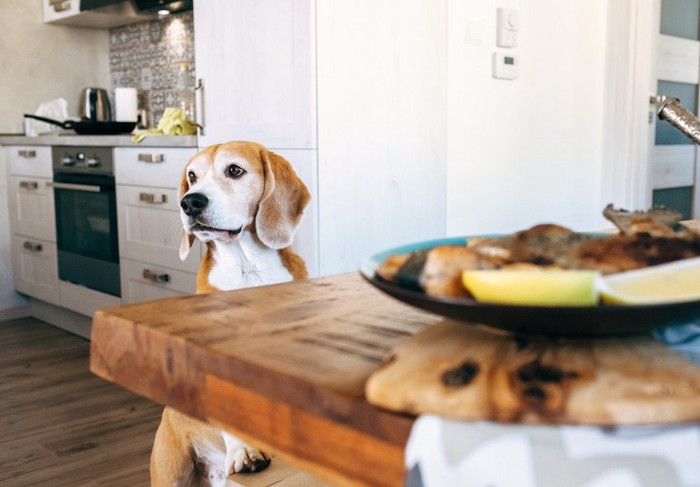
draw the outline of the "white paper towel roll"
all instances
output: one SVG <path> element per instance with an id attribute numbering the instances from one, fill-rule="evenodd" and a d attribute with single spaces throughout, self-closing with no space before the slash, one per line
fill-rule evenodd
<path id="1" fill-rule="evenodd" d="M 115 90 L 115 101 L 116 121 L 134 122 L 137 121 L 138 115 L 138 111 L 137 92 L 136 88 L 118 87 Z"/>

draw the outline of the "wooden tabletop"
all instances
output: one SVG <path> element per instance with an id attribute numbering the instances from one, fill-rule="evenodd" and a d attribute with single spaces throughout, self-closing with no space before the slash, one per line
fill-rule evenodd
<path id="1" fill-rule="evenodd" d="M 397 302 L 371 287 L 356 272 L 285 284 L 142 303 L 98 311 L 92 323 L 91 370 L 99 376 L 150 399 L 225 428 L 259 446 L 268 448 L 326 479 L 348 485 L 401 485 L 404 477 L 404 448 L 414 419 L 410 416 L 387 412 L 366 403 L 363 385 L 399 342 L 442 319 Z"/>

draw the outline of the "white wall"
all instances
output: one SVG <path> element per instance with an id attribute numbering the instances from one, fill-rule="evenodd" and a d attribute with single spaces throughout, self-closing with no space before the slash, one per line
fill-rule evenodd
<path id="1" fill-rule="evenodd" d="M 511 231 L 546 221 L 567 225 L 577 230 L 590 230 L 606 224 L 599 216 L 605 204 L 601 199 L 601 179 L 603 159 L 603 127 L 606 21 L 607 2 L 544 0 L 448 0 L 448 70 L 447 233 L 451 235 Z M 520 77 L 512 81 L 492 79 L 491 56 L 496 49 L 496 9 L 501 6 L 516 8 L 521 14 L 517 48 L 508 50 L 519 55 Z M 466 44 L 469 23 L 482 30 L 483 39 L 479 45 Z"/>
<path id="2" fill-rule="evenodd" d="M 356 270 L 362 261 L 376 252 L 401 244 L 445 236 L 446 131 L 447 17 L 445 0 L 318 0 L 317 5 L 317 50 L 320 274 L 326 274 Z"/>
<path id="3" fill-rule="evenodd" d="M 69 115 L 77 117 L 80 88 L 91 86 L 110 88 L 109 63 L 109 42 L 108 31 L 42 24 L 41 0 L 1 0 L 2 12 L 0 16 L 0 117 L 0 133 L 19 133 L 23 131 L 23 113 L 33 113 L 41 102 L 63 97 L 68 101 Z M 9 246 L 9 228 L 7 208 L 7 179 L 4 149 L 0 151 L 0 309 L 16 307 L 24 302 L 13 290 L 11 279 L 11 262 Z"/>

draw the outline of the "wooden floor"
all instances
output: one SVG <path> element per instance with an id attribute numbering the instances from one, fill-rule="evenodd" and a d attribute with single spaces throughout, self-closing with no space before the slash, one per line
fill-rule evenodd
<path id="1" fill-rule="evenodd" d="M 152 441 L 160 419 L 162 407 L 91 374 L 89 370 L 89 341 L 36 320 L 27 318 L 0 322 L 0 487 L 45 486 L 88 487 L 103 486 L 128 487 L 149 485 L 148 465 Z M 325 484 L 274 457 L 272 465 L 262 473 L 232 476 L 227 484 L 260 487 L 274 485 L 278 487 L 306 486 L 321 487 Z"/>

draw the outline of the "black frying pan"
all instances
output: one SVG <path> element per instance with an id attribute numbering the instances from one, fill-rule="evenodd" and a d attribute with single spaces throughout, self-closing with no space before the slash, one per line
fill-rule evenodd
<path id="1" fill-rule="evenodd" d="M 102 121 L 80 120 L 79 121 L 69 120 L 63 122 L 40 116 L 29 114 L 24 114 L 24 117 L 34 119 L 64 128 L 74 130 L 77 134 L 86 135 L 107 135 L 124 134 L 132 132 L 138 122 Z"/>

